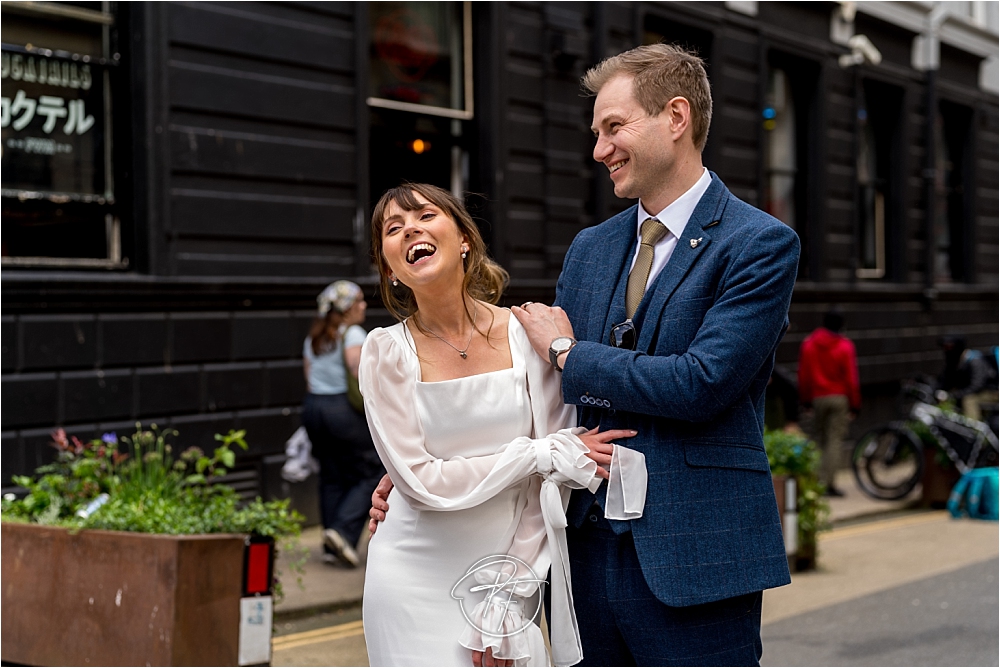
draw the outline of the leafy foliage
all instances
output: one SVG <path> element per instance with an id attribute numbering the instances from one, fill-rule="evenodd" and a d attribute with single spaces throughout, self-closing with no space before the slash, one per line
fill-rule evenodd
<path id="1" fill-rule="evenodd" d="M 144 430 L 139 423 L 133 436 L 119 439 L 115 433 L 104 434 L 101 438 L 85 443 L 59 429 L 52 433 L 54 447 L 59 451 L 55 462 L 38 468 L 34 477 L 16 476 L 12 481 L 29 491 L 24 498 L 5 497 L 0 508 L 3 520 L 64 526 L 71 529 L 100 529 L 174 535 L 221 533 L 255 534 L 285 540 L 283 548 L 299 552 L 296 542 L 304 517 L 289 508 L 289 500 L 264 501 L 259 497 L 245 505 L 235 490 L 217 480 L 236 464 L 235 448 L 248 449 L 244 430 L 214 436 L 219 443 L 210 457 L 198 447 L 188 447 L 175 460 L 169 440 L 179 435 L 174 429 L 159 430 L 155 424 Z M 292 569 L 301 572 L 301 559 L 292 562 Z M 280 585 L 276 584 L 276 593 L 280 599 Z"/>
<path id="2" fill-rule="evenodd" d="M 777 430 L 765 430 L 764 441 L 772 474 L 778 476 L 788 476 L 796 479 L 798 494 L 798 510 L 799 546 L 815 546 L 817 532 L 828 528 L 829 507 L 823 498 L 825 487 L 819 480 L 817 475 L 821 455 L 815 444 L 798 434 Z"/>
<path id="3" fill-rule="evenodd" d="M 23 499 L 4 499 L 2 509 L 4 518 L 15 518 L 43 524 L 59 524 L 77 528 L 94 528 L 166 534 L 251 533 L 275 537 L 298 534 L 301 516 L 289 510 L 287 501 L 264 501 L 258 499 L 242 507 L 237 493 L 231 488 L 216 481 L 235 465 L 234 446 L 246 450 L 245 431 L 234 431 L 214 437 L 221 443 L 209 457 L 198 447 L 186 448 L 176 460 L 168 440 L 179 435 L 174 429 L 160 430 L 154 424 L 147 430 L 137 424 L 136 434 L 120 439 L 126 452 L 119 452 L 119 440 L 113 432 L 87 443 L 66 435 L 62 428 L 53 433 L 53 444 L 58 450 L 57 461 L 37 469 L 35 477 L 19 476 L 13 481 L 29 491 Z M 80 512 L 100 494 L 107 494 L 110 498 L 98 511 Z"/>

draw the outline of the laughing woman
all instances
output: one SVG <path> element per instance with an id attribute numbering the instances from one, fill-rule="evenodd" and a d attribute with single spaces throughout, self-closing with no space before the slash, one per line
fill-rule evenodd
<path id="1" fill-rule="evenodd" d="M 364 597 L 365 634 L 371 665 L 548 665 L 549 661 L 538 625 L 539 587 L 551 567 L 551 660 L 568 666 L 582 657 L 570 590 L 564 511 L 570 487 L 596 489 L 610 466 L 614 439 L 631 437 L 634 431 L 579 432 L 574 407 L 563 405 L 558 372 L 535 355 L 521 326 L 508 310 L 496 307 L 508 274 L 488 257 L 476 226 L 460 202 L 441 188 L 417 183 L 389 190 L 376 205 L 372 221 L 373 254 L 381 271 L 383 303 L 402 321 L 390 328 L 372 330 L 361 354 L 360 381 L 374 444 L 394 485 L 388 501 L 392 508 L 370 542 Z"/>

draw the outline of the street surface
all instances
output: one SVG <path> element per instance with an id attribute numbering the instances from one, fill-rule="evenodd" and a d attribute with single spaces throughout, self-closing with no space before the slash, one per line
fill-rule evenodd
<path id="1" fill-rule="evenodd" d="M 998 538 L 998 523 L 950 519 L 945 512 L 911 512 L 897 516 L 840 527 L 820 536 L 820 570 L 794 575 L 791 586 L 765 592 L 762 631 L 765 666 L 808 665 L 869 666 L 925 665 L 958 666 L 998 665 Z M 359 608 L 277 623 L 272 662 L 273 666 L 368 665 Z"/>
<path id="2" fill-rule="evenodd" d="M 997 559 L 991 559 L 953 571 L 824 608 L 766 626 L 762 631 L 765 653 L 761 664 L 765 666 L 847 666 L 870 665 L 895 666 L 996 666 L 1000 660 L 997 643 L 998 633 Z"/>

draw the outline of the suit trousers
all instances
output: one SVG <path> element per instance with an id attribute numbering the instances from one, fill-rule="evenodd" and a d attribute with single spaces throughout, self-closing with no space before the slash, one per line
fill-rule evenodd
<path id="1" fill-rule="evenodd" d="M 642 572 L 631 533 L 615 534 L 596 504 L 580 528 L 567 527 L 567 537 L 571 563 L 573 596 L 583 647 L 583 660 L 578 666 L 758 666 L 762 651 L 760 632 L 762 591 L 700 605 L 677 607 L 666 606 L 650 591 Z"/>
<path id="2" fill-rule="evenodd" d="M 821 452 L 820 479 L 828 489 L 834 487 L 836 473 L 842 467 L 843 451 L 843 441 L 847 434 L 849 425 L 849 401 L 846 395 L 830 395 L 813 398 L 814 417 L 813 436 Z"/>

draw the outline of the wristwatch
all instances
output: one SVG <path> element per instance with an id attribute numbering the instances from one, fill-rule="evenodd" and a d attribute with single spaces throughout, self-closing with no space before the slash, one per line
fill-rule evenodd
<path id="1" fill-rule="evenodd" d="M 562 354 L 569 351 L 577 344 L 576 340 L 570 337 L 558 337 L 551 342 L 549 349 L 550 364 L 558 371 L 564 371 L 558 364 L 558 357 Z"/>

